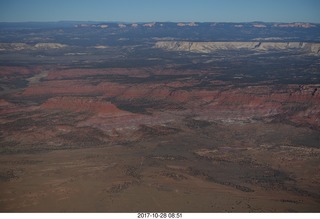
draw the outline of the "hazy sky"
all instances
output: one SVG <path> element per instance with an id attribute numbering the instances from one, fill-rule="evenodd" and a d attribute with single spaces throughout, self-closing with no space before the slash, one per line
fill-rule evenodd
<path id="1" fill-rule="evenodd" d="M 164 21 L 204 21 L 219 22 L 223 21 L 230 22 L 264 21 L 269 22 L 294 22 L 298 21 L 305 22 L 313 22 L 320 23 L 320 0 L 0 0 L 0 21 L 59 21 L 63 20 L 84 21 L 125 21 L 129 22 Z"/>

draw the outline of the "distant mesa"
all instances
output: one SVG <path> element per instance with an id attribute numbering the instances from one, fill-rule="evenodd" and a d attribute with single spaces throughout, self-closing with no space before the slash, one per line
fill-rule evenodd
<path id="1" fill-rule="evenodd" d="M 110 47 L 108 46 L 102 45 L 98 45 L 93 48 L 100 49 L 106 49 Z"/>
<path id="2" fill-rule="evenodd" d="M 0 51 L 16 50 L 14 51 L 24 50 L 30 48 L 30 46 L 28 44 L 24 43 L 0 43 Z"/>
<path id="3" fill-rule="evenodd" d="M 320 43 L 291 42 L 201 42 L 179 41 L 157 41 L 154 48 L 158 48 L 171 51 L 182 51 L 200 53 L 209 53 L 221 50 L 241 50 L 239 49 L 250 50 L 260 51 L 277 50 L 297 49 L 308 53 L 316 55 L 320 55 Z"/>
<path id="4" fill-rule="evenodd" d="M 40 49 L 58 49 L 62 48 L 67 47 L 67 45 L 58 43 L 38 43 L 34 45 L 35 48 Z"/>
<path id="5" fill-rule="evenodd" d="M 253 24 L 252 26 L 256 28 L 266 28 L 267 26 L 263 24 Z"/>
<path id="6" fill-rule="evenodd" d="M 103 24 L 101 25 L 99 25 L 99 27 L 105 29 L 103 28 L 108 28 L 109 25 Z"/>
<path id="7" fill-rule="evenodd" d="M 67 47 L 67 45 L 58 43 L 39 43 L 32 45 L 24 43 L 0 43 L 0 51 L 16 51 L 29 49 L 32 50 L 39 50 L 55 49 L 59 49 Z"/>
<path id="8" fill-rule="evenodd" d="M 282 27 L 297 28 L 312 28 L 316 27 L 316 25 L 308 23 L 282 23 L 278 24 L 274 24 L 273 26 L 276 27 Z"/>
<path id="9" fill-rule="evenodd" d="M 298 22 L 294 23 L 273 23 L 255 22 L 249 23 L 251 22 L 247 23 L 230 23 L 232 27 L 239 28 L 247 27 L 260 28 L 274 27 L 281 28 L 314 28 L 318 26 L 315 24 Z M 126 28 L 131 27 L 135 28 L 139 26 L 146 27 L 162 27 L 168 24 L 166 23 L 161 23 L 157 22 L 145 23 L 137 24 L 139 23 L 115 23 L 109 22 L 111 23 L 91 24 L 85 24 L 87 23 L 74 25 L 77 28 L 99 28 L 103 29 L 108 28 Z M 188 22 L 167 22 L 169 23 L 179 27 L 191 27 L 206 26 L 210 27 L 223 26 L 229 23 L 204 22 L 206 23 Z"/>
<path id="10" fill-rule="evenodd" d="M 125 28 L 127 26 L 124 24 L 118 24 L 118 27 L 121 28 Z"/>
<path id="11" fill-rule="evenodd" d="M 93 25 L 87 24 L 78 24 L 74 26 L 79 28 L 83 27 L 90 27 Z"/>
<path id="12" fill-rule="evenodd" d="M 179 23 L 176 25 L 182 27 L 186 26 L 195 27 L 193 26 L 197 26 L 199 25 L 194 22 L 189 22 L 191 23 Z"/>
<path id="13" fill-rule="evenodd" d="M 154 27 L 156 23 L 154 21 L 153 23 L 148 23 L 142 25 L 145 27 Z"/>

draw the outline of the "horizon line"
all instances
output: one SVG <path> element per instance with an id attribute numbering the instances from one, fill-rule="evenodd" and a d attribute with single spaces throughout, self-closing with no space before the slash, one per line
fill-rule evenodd
<path id="1" fill-rule="evenodd" d="M 102 21 L 88 20 L 58 20 L 56 21 L 0 21 L 0 23 L 50 23 L 69 22 L 75 22 L 94 23 L 125 23 L 129 24 L 140 23 L 193 23 L 191 22 L 198 23 L 289 23 L 287 24 L 296 23 L 303 23 L 316 24 L 320 24 L 320 22 L 299 21 L 286 22 L 282 21 L 110 21 L 106 20 Z"/>

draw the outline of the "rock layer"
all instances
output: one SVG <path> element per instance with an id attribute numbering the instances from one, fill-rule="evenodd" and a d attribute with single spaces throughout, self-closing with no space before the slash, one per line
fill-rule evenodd
<path id="1" fill-rule="evenodd" d="M 28 50 L 26 49 L 33 50 L 40 50 L 55 49 L 59 49 L 67 47 L 67 45 L 59 43 L 38 43 L 33 45 L 25 43 L 0 43 L 0 51 L 13 51 Z"/>
<path id="2" fill-rule="evenodd" d="M 278 86 L 261 85 L 241 87 L 224 87 L 224 89 L 211 87 L 198 87 L 198 82 L 192 78 L 174 82 L 170 80 L 166 81 L 156 80 L 146 83 L 135 83 L 136 78 L 118 81 L 101 81 L 93 83 L 90 80 L 78 79 L 87 75 L 114 75 L 115 72 L 120 74 L 120 69 L 108 69 L 105 73 L 102 69 L 91 71 L 63 70 L 48 74 L 47 78 L 53 79 L 30 85 L 22 93 L 23 98 L 38 98 L 40 97 L 49 99 L 41 106 L 54 108 L 67 109 L 77 112 L 82 109 L 92 113 L 101 113 L 105 107 L 110 106 L 114 104 L 120 108 L 136 113 L 143 113 L 147 111 L 150 113 L 155 113 L 160 110 L 172 110 L 179 111 L 187 109 L 191 109 L 200 117 L 207 120 L 244 119 L 275 117 L 292 120 L 298 124 L 310 125 L 314 127 L 320 127 L 320 123 L 319 119 L 320 115 L 319 106 L 320 100 L 319 85 L 297 85 L 297 84 Z M 59 80 L 57 79 L 69 77 L 69 80 Z M 210 81 L 211 84 L 216 84 L 216 81 Z M 126 73 L 134 72 L 125 70 Z M 143 77 L 138 80 L 145 80 Z M 112 103 L 105 103 L 106 100 Z"/>
<path id="3" fill-rule="evenodd" d="M 220 50 L 237 50 L 241 49 L 250 50 L 262 51 L 275 50 L 281 50 L 296 49 L 305 51 L 305 52 L 320 55 L 320 43 L 291 42 L 201 42 L 179 41 L 160 41 L 155 43 L 155 48 L 165 49 L 171 51 L 182 51 L 202 53 L 208 53 Z"/>
<path id="4" fill-rule="evenodd" d="M 47 101 L 41 105 L 41 108 L 46 109 L 55 110 L 53 109 L 59 110 L 75 112 L 87 112 L 96 114 L 101 115 L 108 115 L 108 114 L 113 116 L 126 115 L 130 114 L 129 112 L 123 111 L 117 108 L 114 104 L 101 100 L 97 100 L 92 98 L 74 97 L 54 97 L 56 98 L 51 98 Z"/>

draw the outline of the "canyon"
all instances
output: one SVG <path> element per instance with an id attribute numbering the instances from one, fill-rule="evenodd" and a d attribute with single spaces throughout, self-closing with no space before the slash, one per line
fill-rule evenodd
<path id="1" fill-rule="evenodd" d="M 19 30 L 0 29 L 0 106 L 0 212 L 9 212 L 319 212 L 320 200 L 320 162 L 320 94 L 318 24 L 222 23 L 156 23 L 125 24 L 121 23 L 72 24 L 59 27 Z M 291 28 L 296 28 L 296 35 L 292 36 Z M 266 37 L 265 28 L 271 33 Z M 226 42 L 221 39 L 230 37 Z"/>

